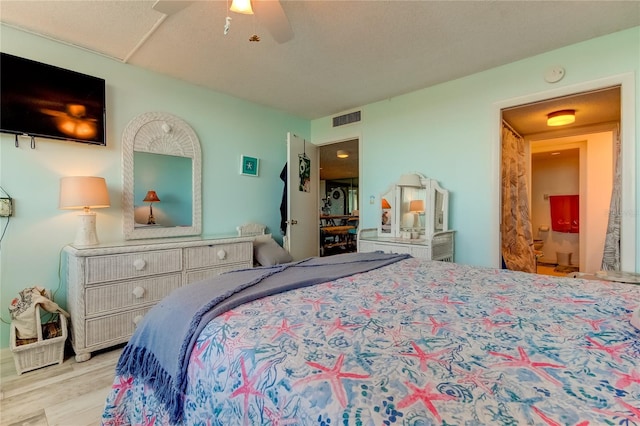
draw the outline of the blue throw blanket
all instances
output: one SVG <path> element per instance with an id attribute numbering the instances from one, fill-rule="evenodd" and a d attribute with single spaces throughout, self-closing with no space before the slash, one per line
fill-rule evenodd
<path id="1" fill-rule="evenodd" d="M 120 375 L 131 375 L 142 379 L 153 388 L 156 395 L 171 413 L 171 423 L 177 423 L 182 416 L 183 397 L 186 386 L 188 360 L 200 332 L 213 318 L 244 303 L 273 294 L 330 281 L 379 268 L 410 257 L 405 254 L 399 255 L 375 253 L 354 253 L 318 258 L 312 258 L 288 264 L 235 271 L 176 289 L 148 312 L 138 326 L 134 334 L 121 355 L 115 372 Z"/>

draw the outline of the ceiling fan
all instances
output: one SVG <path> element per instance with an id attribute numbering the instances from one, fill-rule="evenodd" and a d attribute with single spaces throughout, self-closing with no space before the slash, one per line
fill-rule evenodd
<path id="1" fill-rule="evenodd" d="M 249 6 L 259 23 L 267 29 L 275 41 L 279 43 L 285 43 L 293 38 L 293 33 L 288 19 L 279 0 L 244 0 Z M 177 13 L 194 2 L 193 0 L 157 0 L 152 7 L 156 11 L 169 15 Z M 229 22 L 229 15 L 226 20 L 225 31 L 225 35 L 228 30 Z M 247 12 L 241 12 L 239 13 L 252 14 Z M 259 38 L 251 41 L 259 41 Z M 231 10 L 233 10 L 233 6 L 234 0 Z"/>

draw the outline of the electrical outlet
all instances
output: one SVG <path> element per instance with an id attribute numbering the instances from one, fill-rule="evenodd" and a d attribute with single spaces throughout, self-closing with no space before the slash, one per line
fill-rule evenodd
<path id="1" fill-rule="evenodd" d="M 12 199 L 10 198 L 0 198 L 0 217 L 7 217 L 12 216 L 13 212 L 13 206 Z"/>

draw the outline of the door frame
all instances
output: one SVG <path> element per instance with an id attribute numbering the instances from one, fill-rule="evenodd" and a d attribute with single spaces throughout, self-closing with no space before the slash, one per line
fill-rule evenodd
<path id="1" fill-rule="evenodd" d="M 626 73 L 618 75 L 557 88 L 541 92 L 529 94 L 492 103 L 491 135 L 493 136 L 491 162 L 492 180 L 498 184 L 493 185 L 490 193 L 494 232 L 490 236 L 490 246 L 494 247 L 490 266 L 501 267 L 501 246 L 500 242 L 501 214 L 501 136 L 502 110 L 509 108 L 559 97 L 567 96 L 618 85 L 621 85 L 621 114 L 620 127 L 622 180 L 621 211 L 621 267 L 623 271 L 637 272 L 636 257 L 637 250 L 636 223 L 636 215 L 630 213 L 636 210 L 636 154 L 635 149 L 636 139 L 635 128 L 636 124 L 635 91 L 635 82 L 633 73 Z"/>
<path id="2" fill-rule="evenodd" d="M 362 166 L 363 162 L 362 147 L 363 145 L 361 132 L 358 131 L 352 134 L 347 133 L 347 135 L 336 138 L 331 138 L 320 141 L 313 141 L 312 143 L 318 147 L 324 147 L 330 145 L 348 141 L 354 139 L 358 139 L 358 196 L 359 218 L 359 223 L 362 224 L 362 206 L 363 208 L 362 199 Z M 319 180 L 319 173 L 318 178 Z"/>

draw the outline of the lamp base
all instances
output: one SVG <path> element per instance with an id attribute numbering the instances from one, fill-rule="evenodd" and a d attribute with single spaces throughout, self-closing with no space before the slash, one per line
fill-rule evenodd
<path id="1" fill-rule="evenodd" d="M 96 214 L 93 212 L 84 212 L 78 215 L 78 217 L 80 222 L 75 239 L 73 244 L 76 246 L 91 246 L 99 244 L 96 229 Z"/>

